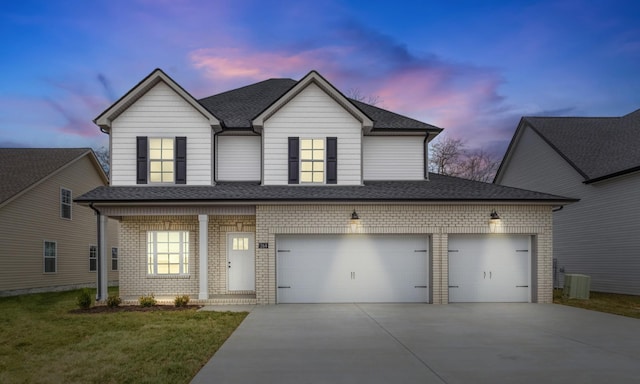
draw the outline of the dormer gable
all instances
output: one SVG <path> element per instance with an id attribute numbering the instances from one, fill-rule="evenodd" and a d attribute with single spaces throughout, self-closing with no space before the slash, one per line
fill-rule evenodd
<path id="1" fill-rule="evenodd" d="M 340 105 L 362 124 L 363 132 L 366 133 L 370 132 L 373 127 L 373 120 L 368 116 L 338 90 L 315 70 L 312 70 L 294 86 L 252 120 L 252 125 L 257 132 L 261 132 L 264 126 L 265 121 L 275 114 L 279 110 L 304 90 L 311 84 L 315 84 Z"/>
<path id="2" fill-rule="evenodd" d="M 99 126 L 102 131 L 106 133 L 110 133 L 112 122 L 133 104 L 148 92 L 161 82 L 165 84 L 181 97 L 205 118 L 214 130 L 220 131 L 220 123 L 219 119 L 203 106 L 190 94 L 185 90 L 162 70 L 157 68 L 111 106 L 94 119 L 94 123 Z"/>

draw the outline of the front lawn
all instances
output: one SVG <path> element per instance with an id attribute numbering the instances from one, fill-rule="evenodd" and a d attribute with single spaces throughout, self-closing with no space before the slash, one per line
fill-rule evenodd
<path id="1" fill-rule="evenodd" d="M 212 312 L 198 312 L 194 309 L 171 311 L 100 313 L 70 313 L 77 308 L 76 301 L 79 291 L 71 291 L 0 298 L 0 383 L 188 383 L 245 318 L 248 313 Z"/>
<path id="2" fill-rule="evenodd" d="M 590 299 L 586 300 L 562 298 L 562 289 L 554 289 L 554 303 L 566 305 L 620 315 L 640 319 L 640 296 L 630 295 L 596 292 L 590 291 Z"/>

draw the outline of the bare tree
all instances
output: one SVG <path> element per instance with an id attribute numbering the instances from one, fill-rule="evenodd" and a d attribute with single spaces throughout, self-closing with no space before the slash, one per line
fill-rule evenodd
<path id="1" fill-rule="evenodd" d="M 431 147 L 429 162 L 430 169 L 434 172 L 445 175 L 456 176 L 459 174 L 459 169 L 460 161 L 464 153 L 464 143 L 462 139 L 456 138 L 452 138 L 447 136 L 433 144 Z"/>
<path id="2" fill-rule="evenodd" d="M 466 154 L 460 165 L 460 169 L 461 173 L 457 176 L 472 180 L 484 182 L 491 182 L 493 179 L 499 165 L 499 160 L 494 156 L 481 149 Z"/>
<path id="3" fill-rule="evenodd" d="M 359 88 L 349 88 L 346 92 L 346 96 L 352 99 L 374 106 L 382 102 L 382 101 L 378 95 L 363 95 Z"/>
<path id="4" fill-rule="evenodd" d="M 100 164 L 107 175 L 109 175 L 110 167 L 109 168 L 110 160 L 109 162 L 110 157 L 109 148 L 104 146 L 99 147 L 101 148 L 95 149 L 94 148 L 94 152 Z"/>
<path id="5" fill-rule="evenodd" d="M 465 148 L 466 144 L 462 139 L 445 136 L 431 146 L 429 161 L 430 171 L 445 175 L 454 176 L 477 181 L 488 182 L 492 180 L 499 165 L 499 160 L 493 155 L 481 149 L 470 151 Z"/>

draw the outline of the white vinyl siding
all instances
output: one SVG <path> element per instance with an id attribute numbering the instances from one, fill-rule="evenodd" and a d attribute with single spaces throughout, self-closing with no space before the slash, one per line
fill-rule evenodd
<path id="1" fill-rule="evenodd" d="M 218 136 L 217 149 L 217 180 L 222 181 L 260 181 L 261 151 L 260 147 L 262 139 L 258 136 Z"/>
<path id="2" fill-rule="evenodd" d="M 339 104 L 315 84 L 310 84 L 264 123 L 263 137 L 264 141 L 264 185 L 283 185 L 288 183 L 288 137 L 315 138 L 337 137 L 337 175 L 338 185 L 361 185 L 361 123 L 356 119 Z"/>
<path id="3" fill-rule="evenodd" d="M 164 83 L 160 82 L 140 98 L 113 121 L 110 137 L 111 141 L 111 185 L 136 185 L 136 136 L 159 137 L 168 137 L 187 136 L 187 185 L 211 185 L 212 163 L 213 156 L 212 149 L 212 129 L 205 117 Z"/>
<path id="4" fill-rule="evenodd" d="M 364 180 L 420 180 L 424 179 L 424 165 L 425 161 L 424 152 L 424 136 L 365 136 L 363 139 L 363 166 Z"/>
<path id="5" fill-rule="evenodd" d="M 640 295 L 640 268 L 638 253 L 640 246 L 640 205 L 637 200 L 640 187 L 640 172 L 590 184 L 583 184 L 584 178 L 530 128 L 526 128 L 519 139 L 512 156 L 503 172 L 499 184 L 528 189 L 580 199 L 577 203 L 570 204 L 553 214 L 553 257 L 558 259 L 558 268 L 564 268 L 566 273 L 591 275 L 591 290 Z M 559 287 L 564 283 L 562 273 L 557 273 Z"/>

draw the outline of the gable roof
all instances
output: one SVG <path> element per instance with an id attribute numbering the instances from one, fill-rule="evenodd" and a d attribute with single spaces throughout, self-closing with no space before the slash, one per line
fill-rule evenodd
<path id="1" fill-rule="evenodd" d="M 372 131 L 415 131 L 426 132 L 435 135 L 442 131 L 441 128 L 377 107 L 344 96 L 318 73 L 316 71 L 312 71 L 300 81 L 284 78 L 267 80 L 243 87 L 200 99 L 199 102 L 213 114 L 220 119 L 224 129 L 255 129 L 254 124 L 260 125 L 267 116 L 291 98 L 310 83 L 316 83 L 348 110 L 366 121 L 366 125 L 371 124 Z"/>
<path id="2" fill-rule="evenodd" d="M 521 133 L 525 128 L 530 128 L 535 132 L 553 149 L 569 163 L 584 179 L 584 183 L 590 183 L 640 170 L 640 109 L 621 117 L 523 117 L 520 122 L 497 173 L 496 180 L 498 180 L 502 170 L 506 165 Z"/>
<path id="3" fill-rule="evenodd" d="M 235 182 L 219 183 L 214 186 L 121 186 L 99 187 L 75 199 L 76 202 L 87 204 L 92 202 L 109 204 L 132 203 L 159 203 L 226 204 L 230 203 L 243 204 L 255 204 L 259 202 L 337 202 L 359 201 L 374 202 L 520 202 L 539 203 L 552 205 L 569 203 L 577 200 L 549 194 L 435 174 L 430 174 L 430 181 L 370 181 L 361 186 L 300 186 L 278 185 L 264 186 L 257 182 Z"/>
<path id="4" fill-rule="evenodd" d="M 214 129 L 218 129 L 220 125 L 218 118 L 202 105 L 176 82 L 159 68 L 153 71 L 123 96 L 94 119 L 94 123 L 98 125 L 103 132 L 107 133 L 111 128 L 111 122 L 115 119 L 130 106 L 160 82 L 164 83 L 191 105 L 206 118 Z"/>
<path id="5" fill-rule="evenodd" d="M 4 204 L 35 186 L 65 167 L 90 153 L 98 167 L 102 178 L 107 184 L 107 177 L 99 166 L 90 148 L 0 148 L 0 180 L 0 207 Z"/>

